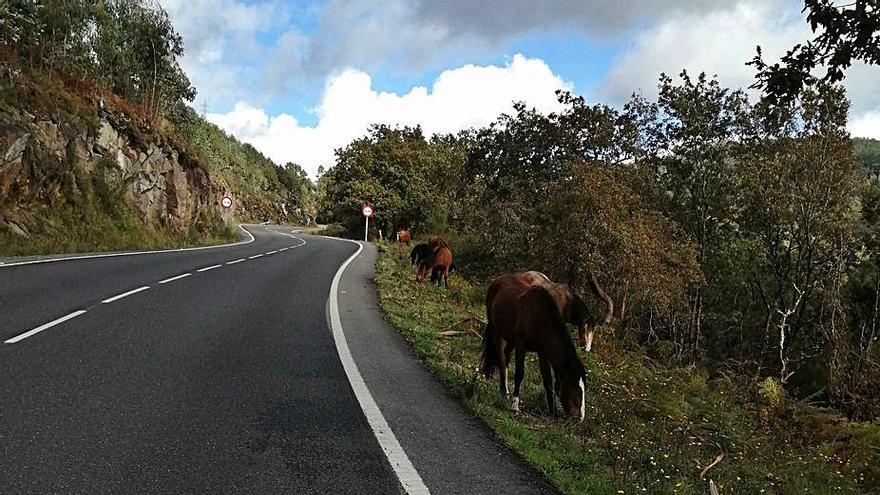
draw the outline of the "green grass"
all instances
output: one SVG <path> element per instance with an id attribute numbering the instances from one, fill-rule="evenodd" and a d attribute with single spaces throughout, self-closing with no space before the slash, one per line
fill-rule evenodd
<path id="1" fill-rule="evenodd" d="M 535 355 L 527 359 L 521 414 L 511 414 L 497 390 L 497 380 L 488 381 L 478 374 L 480 338 L 471 332 L 447 338 L 437 334 L 468 318 L 484 319 L 484 288 L 454 275 L 448 291 L 425 283 L 416 285 L 406 250 L 389 244 L 384 246 L 375 271 L 382 308 L 389 322 L 405 336 L 414 351 L 452 394 L 461 400 L 508 444 L 564 493 L 642 493 L 705 494 L 711 477 L 722 494 L 739 493 L 791 494 L 798 493 L 880 493 L 880 426 L 869 423 L 851 423 L 833 414 L 786 400 L 776 403 L 763 399 L 757 379 L 728 378 L 710 380 L 700 369 L 662 366 L 639 353 L 622 349 L 619 344 L 598 334 L 594 353 L 581 356 L 589 375 L 587 418 L 582 424 L 548 417 Z M 699 473 L 721 453 L 725 457 L 701 479 Z M 464 325 L 454 328 L 482 332 L 478 324 Z"/>
<path id="2" fill-rule="evenodd" d="M 199 226 L 177 231 L 161 226 L 142 222 L 120 204 L 116 212 L 111 215 L 92 208 L 46 207 L 25 213 L 19 211 L 19 222 L 32 228 L 29 238 L 19 237 L 0 227 L 0 256 L 7 257 L 13 256 L 162 249 L 213 245 L 236 241 L 240 238 L 239 231 L 235 226 L 221 224 L 218 219 L 205 219 Z"/>

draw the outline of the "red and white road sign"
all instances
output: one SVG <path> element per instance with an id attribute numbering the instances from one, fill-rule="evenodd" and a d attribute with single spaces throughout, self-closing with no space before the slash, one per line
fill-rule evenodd
<path id="1" fill-rule="evenodd" d="M 224 196 L 221 200 L 221 205 L 225 208 L 229 208 L 231 207 L 233 203 L 232 199 L 228 196 Z"/>
<path id="2" fill-rule="evenodd" d="M 374 212 L 374 210 L 373 206 L 369 204 L 365 204 L 362 208 L 361 212 L 363 216 L 368 218 L 373 216 Z"/>

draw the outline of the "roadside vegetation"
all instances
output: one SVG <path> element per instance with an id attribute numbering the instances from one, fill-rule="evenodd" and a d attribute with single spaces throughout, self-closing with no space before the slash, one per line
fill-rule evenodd
<path id="1" fill-rule="evenodd" d="M 447 388 L 565 494 L 651 493 L 706 494 L 708 479 L 712 479 L 721 493 L 859 493 L 880 490 L 880 466 L 877 462 L 880 426 L 850 421 L 837 413 L 789 399 L 775 381 L 751 370 L 725 369 L 713 377 L 695 366 L 667 366 L 639 347 L 625 346 L 610 335 L 599 334 L 593 352 L 580 354 L 588 370 L 587 413 L 583 424 L 548 417 L 535 355 L 527 357 L 522 413 L 512 413 L 498 392 L 496 379 L 486 380 L 479 374 L 480 336 L 485 315 L 485 286 L 460 277 L 451 277 L 449 291 L 415 281 L 407 250 L 385 243 L 375 271 L 381 307 L 390 323 L 401 331 L 416 353 Z"/>
<path id="2" fill-rule="evenodd" d="M 393 247 L 379 261 L 377 276 L 383 310 L 443 382 L 506 440 L 567 493 L 706 493 L 711 478 L 721 493 L 820 493 L 880 491 L 877 469 L 880 459 L 880 193 L 878 141 L 852 139 L 847 132 L 848 100 L 839 82 L 848 56 L 873 63 L 872 52 L 850 51 L 849 29 L 872 33 L 880 12 L 863 2 L 835 8 L 821 1 L 807 3 L 817 25 L 834 26 L 843 41 L 841 58 L 834 55 L 835 43 L 793 49 L 794 57 L 769 65 L 756 56 L 758 98 L 704 74 L 659 75 L 656 98 L 637 94 L 619 108 L 558 91 L 559 111 L 544 115 L 520 103 L 486 127 L 448 135 L 425 136 L 420 128 L 378 125 L 337 153 L 336 165 L 318 181 L 319 221 L 356 238 L 363 234 L 359 206 L 368 201 L 375 205 L 370 238 L 408 228 L 420 239 L 439 234 L 452 242 L 456 268 L 448 291 L 418 284 L 404 254 Z M 531 361 L 522 415 L 511 415 L 492 383 L 476 374 L 485 289 L 494 276 L 536 269 L 579 292 L 597 316 L 605 309 L 587 287 L 594 276 L 614 303 L 610 323 L 600 328 L 597 352 L 581 355 L 590 375 L 588 419 L 578 426 L 544 416 L 536 367 Z M 833 69 L 822 79 L 809 73 L 817 64 Z M 467 333 L 445 338 L 437 333 L 464 327 Z"/>

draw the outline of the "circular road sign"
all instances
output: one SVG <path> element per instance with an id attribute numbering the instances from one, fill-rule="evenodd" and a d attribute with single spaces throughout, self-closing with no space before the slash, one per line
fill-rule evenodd
<path id="1" fill-rule="evenodd" d="M 232 199 L 228 196 L 224 196 L 221 201 L 221 205 L 225 208 L 229 208 L 231 207 L 233 203 Z"/>
<path id="2" fill-rule="evenodd" d="M 362 208 L 361 212 L 364 217 L 368 217 L 368 218 L 373 216 L 374 212 L 373 206 L 369 204 L 365 204 Z"/>

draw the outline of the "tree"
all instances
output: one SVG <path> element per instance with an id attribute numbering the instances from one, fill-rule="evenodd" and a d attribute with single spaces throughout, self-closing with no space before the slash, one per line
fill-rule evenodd
<path id="1" fill-rule="evenodd" d="M 781 119 L 772 102 L 764 102 L 755 109 L 760 133 L 750 144 L 750 155 L 744 163 L 743 213 L 741 222 L 745 230 L 759 241 L 753 275 L 758 292 L 765 307 L 765 342 L 772 342 L 771 336 L 775 333 L 780 381 L 785 385 L 796 371 L 796 365 L 826 352 L 825 344 L 829 345 L 831 355 L 830 372 L 835 373 L 835 361 L 842 358 L 846 320 L 840 298 L 846 257 L 852 248 L 852 229 L 857 219 L 855 170 L 852 144 L 845 128 L 848 105 L 842 89 L 822 85 L 816 90 L 807 90 L 800 98 L 800 105 L 793 108 Z"/>
<path id="2" fill-rule="evenodd" d="M 382 125 L 371 127 L 367 135 L 336 151 L 337 158 L 335 167 L 326 172 L 321 180 L 327 180 L 325 195 L 322 201 L 328 206 L 330 218 L 344 225 L 351 233 L 360 227 L 359 211 L 364 202 L 371 202 L 375 208 L 375 220 L 370 224 L 387 232 L 400 228 L 418 229 L 430 213 L 437 207 L 441 191 L 431 187 L 428 177 L 429 163 L 429 144 L 425 139 L 420 128 L 395 128 Z"/>
<path id="3" fill-rule="evenodd" d="M 738 189 L 737 156 L 742 135 L 748 123 L 749 105 L 744 93 L 723 88 L 716 79 L 710 79 L 702 72 L 695 80 L 682 70 L 680 84 L 676 85 L 669 76 L 661 73 L 658 100 L 644 128 L 651 151 L 640 164 L 648 169 L 657 207 L 688 232 L 696 247 L 696 261 L 706 278 L 706 286 L 695 285 L 691 297 L 691 314 L 687 325 L 689 336 L 686 343 L 691 360 L 695 362 L 701 345 L 706 298 L 712 308 L 720 305 L 724 309 L 710 314 L 715 319 L 729 313 L 729 306 L 718 300 L 725 297 L 716 290 L 723 280 L 733 275 L 734 270 L 726 264 L 727 257 L 725 252 L 735 240 L 735 196 Z"/>
<path id="4" fill-rule="evenodd" d="M 644 331 L 642 338 L 659 337 L 675 341 L 679 350 L 685 349 L 687 336 L 680 332 L 682 316 L 686 312 L 688 295 L 693 287 L 702 283 L 702 276 L 695 259 L 694 246 L 677 226 L 657 212 L 648 210 L 638 193 L 624 184 L 615 172 L 602 162 L 581 162 L 573 165 L 571 177 L 552 186 L 538 216 L 537 231 L 531 252 L 539 267 L 554 279 L 566 281 L 581 294 L 592 293 L 591 278 L 594 274 L 611 295 L 620 320 L 633 322 Z"/>
<path id="5" fill-rule="evenodd" d="M 875 0 L 857 0 L 841 5 L 835 5 L 835 0 L 805 0 L 803 12 L 807 12 L 807 19 L 813 32 L 818 34 L 812 39 L 789 50 L 779 63 L 769 65 L 763 60 L 760 45 L 757 54 L 750 64 L 757 69 L 757 80 L 752 87 L 762 89 L 773 103 L 788 103 L 803 93 L 804 89 L 820 80 L 825 83 L 832 84 L 842 81 L 845 76 L 844 72 L 855 60 L 874 65 L 880 63 L 880 37 L 877 33 L 880 28 L 880 7 Z M 819 79 L 811 73 L 820 66 L 825 67 L 825 74 Z"/>

